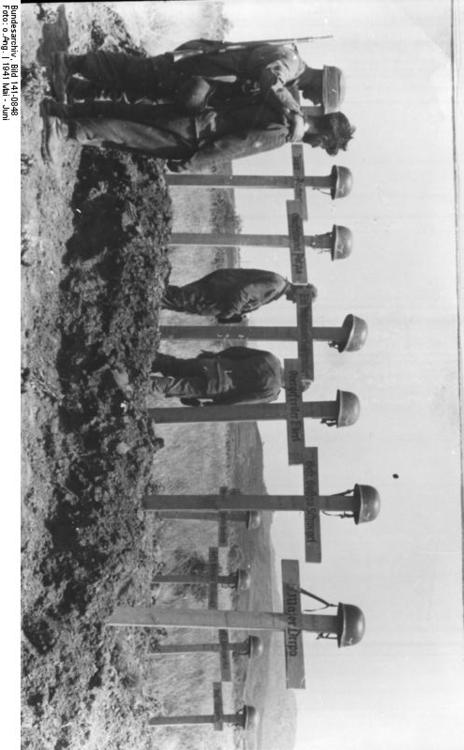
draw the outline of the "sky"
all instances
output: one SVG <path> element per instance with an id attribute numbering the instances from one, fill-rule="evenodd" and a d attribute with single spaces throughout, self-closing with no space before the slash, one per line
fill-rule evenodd
<path id="1" fill-rule="evenodd" d="M 336 223 L 352 228 L 355 246 L 351 258 L 332 263 L 327 255 L 307 251 L 309 278 L 320 290 L 313 311 L 315 325 L 338 325 L 349 312 L 367 320 L 370 336 L 362 352 L 341 354 L 323 344 L 315 344 L 316 379 L 304 400 L 331 400 L 339 388 L 359 395 L 362 415 L 356 425 L 336 431 L 306 420 L 306 444 L 319 446 L 319 478 L 321 495 L 344 490 L 359 482 L 376 486 L 383 502 L 377 521 L 357 527 L 350 521 L 322 517 L 322 564 L 305 564 L 302 515 L 277 513 L 272 532 L 279 571 L 281 558 L 299 559 L 302 586 L 331 601 L 353 603 L 363 608 L 367 623 L 366 636 L 357 647 L 337 650 L 333 643 L 315 642 L 310 634 L 305 636 L 307 690 L 297 691 L 298 715 L 296 750 L 383 750 L 387 747 L 397 750 L 461 750 L 464 733 L 464 690 L 457 336 L 450 56 L 450 4 L 441 0 L 328 0 L 296 1 L 225 0 L 224 12 L 233 24 L 228 40 L 328 35 L 334 38 L 299 45 L 300 53 L 309 65 L 335 64 L 343 68 L 347 77 L 347 94 L 342 109 L 358 129 L 348 150 L 334 158 L 305 146 L 306 173 L 327 175 L 334 163 L 349 167 L 355 177 L 352 195 L 338 202 L 316 192 L 309 193 L 308 235 L 327 231 Z M 302 467 L 288 467 L 285 423 L 263 422 L 265 480 L 269 494 L 302 494 Z M 287 233 L 285 201 L 292 198 L 290 191 L 235 191 L 244 232 Z M 164 4 L 163 46 L 184 40 L 186 27 L 192 29 L 198 2 Z M 290 174 L 291 163 L 289 146 L 234 163 L 236 174 Z M 285 249 L 242 249 L 242 265 L 290 273 L 288 253 Z M 253 314 L 253 325 L 294 325 L 296 315 L 290 303 L 283 300 Z M 159 40 L 153 41 L 133 7 L 125 16 L 151 53 L 159 52 Z M 262 345 L 282 357 L 296 357 L 296 346 L 274 342 Z"/>

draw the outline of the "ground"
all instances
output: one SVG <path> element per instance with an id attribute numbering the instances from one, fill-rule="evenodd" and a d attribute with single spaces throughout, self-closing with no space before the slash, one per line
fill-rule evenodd
<path id="1" fill-rule="evenodd" d="M 130 738 L 136 748 L 149 746 L 147 737 L 140 739 L 140 675 L 131 662 L 135 637 L 120 643 L 118 634 L 104 628 L 104 621 L 118 600 L 133 603 L 150 589 L 147 573 L 157 567 L 151 526 L 136 512 L 142 495 L 150 488 L 153 454 L 161 447 L 144 408 L 150 365 L 158 339 L 158 308 L 163 285 L 169 271 L 167 245 L 171 224 L 171 203 L 164 183 L 162 162 L 117 152 L 99 153 L 64 144 L 54 167 L 41 162 L 39 103 L 48 86 L 45 68 L 53 51 L 66 43 L 67 27 L 64 11 L 29 8 L 30 20 L 24 36 L 31 42 L 23 58 L 23 222 L 22 226 L 23 302 L 23 551 L 23 737 L 25 746 L 38 748 L 117 747 Z M 129 41 L 108 11 L 87 22 L 86 31 L 97 45 L 100 41 L 98 31 L 107 23 L 126 45 Z M 136 395 L 128 402 L 113 380 L 112 369 L 127 368 Z"/>
<path id="2" fill-rule="evenodd" d="M 116 13 L 105 3 L 66 6 L 32 5 L 23 7 L 22 210 L 22 375 L 23 495 L 22 518 L 23 689 L 23 745 L 31 750 L 112 749 L 214 750 L 242 746 L 242 735 L 231 730 L 218 734 L 209 729 L 147 729 L 149 715 L 212 711 L 211 681 L 218 678 L 217 657 L 153 658 L 157 643 L 168 638 L 165 631 L 109 629 L 103 623 L 117 604 L 172 603 L 204 607 L 204 587 L 158 587 L 152 580 L 154 573 L 200 569 L 217 534 L 215 523 L 169 522 L 141 510 L 142 496 L 149 491 L 212 493 L 225 484 L 249 492 L 262 492 L 262 447 L 255 424 L 156 427 L 146 416 L 150 365 L 157 347 L 187 356 L 211 342 L 159 342 L 159 299 L 171 269 L 174 283 L 192 279 L 220 265 L 237 263 L 237 254 L 168 247 L 174 207 L 176 230 L 231 232 L 240 228 L 230 191 L 199 191 L 194 194 L 166 190 L 164 162 L 114 151 L 81 150 L 69 141 L 59 144 L 54 163 L 45 165 L 40 156 L 41 123 L 38 104 L 49 89 L 48 70 L 52 51 L 70 46 L 75 51 L 102 46 L 141 53 Z M 220 593 L 220 607 L 271 606 L 269 531 L 271 514 L 267 514 L 262 529 L 249 536 L 240 528 L 231 528 L 230 547 L 220 558 L 225 571 L 256 563 L 252 593 L 239 597 L 226 590 Z M 224 686 L 226 710 L 236 710 L 247 700 L 262 707 L 270 660 L 269 654 L 250 676 L 244 658 L 234 661 L 234 686 Z M 120 367 L 127 372 L 134 394 L 129 398 L 117 387 L 112 373 Z M 218 29 L 217 7 L 207 17 L 212 29 Z M 177 315 L 166 313 L 163 322 L 180 322 Z M 170 643 L 188 636 L 169 632 Z M 196 444 L 202 446 L 201 462 L 197 460 Z M 198 640 L 214 640 L 214 632 Z"/>

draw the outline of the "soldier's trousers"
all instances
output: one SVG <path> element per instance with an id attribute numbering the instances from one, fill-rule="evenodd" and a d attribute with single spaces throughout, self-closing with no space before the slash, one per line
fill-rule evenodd
<path id="1" fill-rule="evenodd" d="M 210 399 L 233 388 L 232 381 L 226 376 L 220 385 L 217 378 L 211 375 L 215 369 L 208 366 L 213 360 L 207 360 L 200 358 L 183 359 L 158 353 L 152 367 L 153 372 L 162 372 L 162 376 L 153 376 L 152 381 L 152 388 L 154 393 L 161 393 L 168 397 L 191 398 L 206 398 Z"/>
<path id="2" fill-rule="evenodd" d="M 129 104 L 121 102 L 90 102 L 62 107 L 62 113 L 58 115 L 68 124 L 70 137 L 85 145 L 112 145 L 151 154 L 157 158 L 170 159 L 180 159 L 189 158 L 195 150 L 196 138 L 194 120 L 188 117 L 177 118 L 178 127 L 170 126 L 170 122 L 162 106 L 155 106 L 147 104 Z"/>
<path id="3" fill-rule="evenodd" d="M 177 77 L 173 69 L 173 55 L 169 53 L 147 58 L 119 53 L 101 51 L 78 55 L 68 55 L 68 64 L 71 73 L 83 75 L 86 81 L 72 81 L 75 86 L 74 95 L 78 98 L 94 98 L 105 92 L 116 98 L 124 94 L 131 102 L 144 97 L 153 100 L 164 96 L 175 85 Z"/>

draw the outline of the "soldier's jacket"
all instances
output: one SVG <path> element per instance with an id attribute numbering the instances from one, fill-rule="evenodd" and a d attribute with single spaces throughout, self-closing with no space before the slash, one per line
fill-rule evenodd
<path id="1" fill-rule="evenodd" d="M 209 393 L 214 394 L 214 404 L 240 404 L 261 402 L 265 403 L 273 401 L 277 398 L 282 387 L 283 377 L 282 367 L 279 359 L 269 352 L 262 350 L 257 350 L 246 347 L 230 347 L 218 353 L 203 352 L 198 356 L 207 375 Z"/>
<path id="2" fill-rule="evenodd" d="M 226 110 L 220 111 L 211 110 L 203 112 L 194 118 L 198 141 L 198 145 L 194 153 L 184 161 L 184 170 L 196 172 L 211 168 L 218 163 L 245 157 L 280 147 L 291 140 L 291 123 L 283 113 L 278 113 L 262 101 L 252 101 L 241 105 L 235 104 Z"/>
<path id="3" fill-rule="evenodd" d="M 219 45 L 226 50 L 222 52 L 217 51 L 219 43 L 200 39 L 183 44 L 177 49 L 193 49 L 204 50 L 204 53 L 176 61 L 173 67 L 177 75 L 185 77 L 201 77 L 213 82 L 234 76 L 242 85 L 248 83 L 257 85 L 261 93 L 265 95 L 269 104 L 278 111 L 287 110 L 301 114 L 298 101 L 287 87 L 296 82 L 307 66 L 299 55 L 295 45 L 276 45 L 264 44 L 238 49 L 229 49 L 227 43 Z"/>
<path id="4" fill-rule="evenodd" d="M 163 304 L 168 309 L 203 315 L 214 315 L 221 323 L 232 319 L 236 323 L 246 314 L 255 310 L 281 297 L 290 283 L 280 275 L 271 271 L 256 269 L 234 268 L 225 268 L 216 270 L 200 279 L 180 287 L 168 286 L 165 293 Z"/>

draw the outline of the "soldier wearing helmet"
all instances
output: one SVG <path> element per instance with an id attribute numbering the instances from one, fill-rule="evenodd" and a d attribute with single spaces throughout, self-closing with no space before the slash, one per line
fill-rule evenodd
<path id="1" fill-rule="evenodd" d="M 63 52 L 55 53 L 53 68 L 53 85 L 58 100 L 65 100 L 67 93 L 73 99 L 94 99 L 106 91 L 113 98 L 124 96 L 131 101 L 147 98 L 152 101 L 163 100 L 173 102 L 183 111 L 197 113 L 209 105 L 220 109 L 221 103 L 260 95 L 279 114 L 285 114 L 292 121 L 291 140 L 300 141 L 303 133 L 303 120 L 298 91 L 316 104 L 323 103 L 323 113 L 334 112 L 342 100 L 344 93 L 343 75 L 337 67 L 324 66 L 321 70 L 309 68 L 301 58 L 295 44 L 272 45 L 264 42 L 252 46 L 231 44 L 201 39 L 185 43 L 173 52 L 146 58 L 126 54 L 101 51 L 72 56 Z M 179 52 L 189 56 L 176 59 Z"/>

